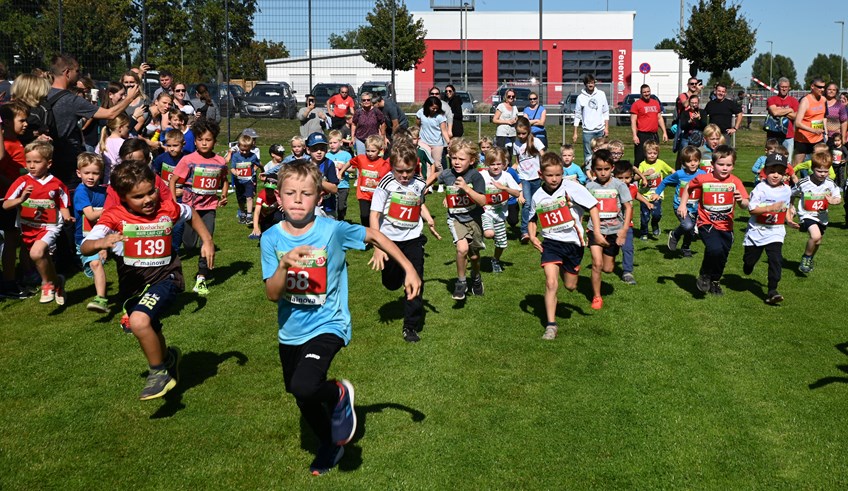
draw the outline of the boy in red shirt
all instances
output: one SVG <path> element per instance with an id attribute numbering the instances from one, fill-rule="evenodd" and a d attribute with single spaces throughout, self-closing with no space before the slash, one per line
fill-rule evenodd
<path id="1" fill-rule="evenodd" d="M 4 195 L 15 180 L 27 173 L 24 147 L 17 138 L 26 131 L 29 108 L 21 102 L 15 101 L 0 106 L 0 120 L 2 120 L 2 140 L 4 152 L 0 161 L 0 195 Z M 5 244 L 2 255 L 2 265 L 3 275 L 0 287 L 0 297 L 13 298 L 24 298 L 28 295 L 18 286 L 15 280 L 15 267 L 20 239 L 20 232 L 16 224 L 17 212 L 13 209 L 0 209 L 0 228 L 3 232 Z"/>
<path id="2" fill-rule="evenodd" d="M 55 300 L 58 305 L 65 305 L 64 278 L 57 274 L 51 256 L 56 248 L 56 243 L 64 222 L 72 220 L 69 210 L 69 195 L 66 186 L 49 172 L 53 155 L 53 145 L 48 142 L 36 140 L 25 147 L 26 163 L 29 173 L 16 179 L 6 192 L 3 208 L 7 210 L 19 208 L 17 219 L 21 229 L 24 244 L 27 248 L 42 280 L 40 303 L 49 303 Z"/>
<path id="3" fill-rule="evenodd" d="M 346 163 L 342 168 L 338 169 L 339 179 L 343 178 L 345 172 L 352 167 L 358 170 L 357 191 L 357 198 L 359 202 L 361 223 L 366 228 L 370 226 L 370 212 L 373 193 L 383 177 L 391 171 L 390 162 L 380 157 L 384 141 L 380 135 L 371 135 L 366 140 L 366 155 L 358 155 Z"/>
<path id="4" fill-rule="evenodd" d="M 741 180 L 732 174 L 736 159 L 736 152 L 731 146 L 719 145 L 712 154 L 712 173 L 700 175 L 691 180 L 681 191 L 680 204 L 677 211 L 679 216 L 686 216 L 688 199 L 699 199 L 698 215 L 696 222 L 700 238 L 704 242 L 705 250 L 699 276 L 696 282 L 697 288 L 702 292 L 717 295 L 723 294 L 720 282 L 733 241 L 733 222 L 735 203 L 747 208 L 749 203 L 748 194 Z"/>
<path id="5" fill-rule="evenodd" d="M 182 158 L 175 169 L 169 184 L 172 196 L 176 196 L 176 186 L 178 182 L 184 182 L 182 203 L 187 204 L 201 219 L 209 233 L 209 237 L 214 236 L 216 212 L 217 208 L 225 206 L 227 202 L 229 169 L 223 157 L 215 154 L 214 148 L 220 128 L 214 121 L 203 120 L 195 123 L 192 128 L 195 137 L 196 151 Z M 205 279 L 212 274 L 205 258 L 201 255 L 199 259 L 196 281 L 193 292 L 206 296 L 209 292 Z M 186 228 L 182 241 L 187 248 L 194 248 L 199 234 L 192 228 Z"/>

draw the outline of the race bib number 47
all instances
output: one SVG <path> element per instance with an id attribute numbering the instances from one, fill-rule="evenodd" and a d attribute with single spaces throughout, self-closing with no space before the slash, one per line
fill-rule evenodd
<path id="1" fill-rule="evenodd" d="M 328 258 L 326 249 L 314 249 L 311 255 L 303 258 L 298 266 L 288 268 L 284 298 L 290 303 L 300 305 L 322 305 L 326 302 L 327 290 L 327 266 Z M 282 257 L 285 253 L 278 250 L 278 258 Z"/>
<path id="2" fill-rule="evenodd" d="M 124 263 L 130 266 L 139 267 L 159 267 L 169 264 L 171 260 L 172 228 L 172 221 L 138 224 L 124 224 L 122 233 L 126 238 L 124 245 Z"/>

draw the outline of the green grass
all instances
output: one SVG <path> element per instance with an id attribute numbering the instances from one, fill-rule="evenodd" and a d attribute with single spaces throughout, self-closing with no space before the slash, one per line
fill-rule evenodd
<path id="1" fill-rule="evenodd" d="M 425 272 L 427 319 L 421 342 L 413 346 L 402 341 L 400 293 L 385 291 L 366 264 L 370 253 L 349 252 L 354 341 L 336 357 L 329 375 L 351 379 L 356 387 L 360 429 L 337 470 L 317 480 L 306 473 L 316 445 L 291 396 L 284 393 L 276 346 L 276 306 L 265 300 L 257 248 L 230 208 L 218 215 L 216 278 L 206 299 L 185 292 L 164 322 L 167 339 L 184 350 L 181 384 L 163 400 L 141 403 L 136 398 L 144 382 L 145 361 L 133 337 L 120 332 L 117 311 L 104 318 L 84 310 L 94 286 L 81 274 L 70 279 L 67 307 L 38 304 L 36 299 L 0 302 L 4 341 L 0 347 L 0 486 L 4 489 L 62 488 L 73 489 L 280 489 L 397 489 L 840 488 L 846 485 L 844 456 L 848 450 L 844 421 L 848 359 L 843 325 L 845 234 L 841 209 L 835 211 L 814 271 L 807 279 L 795 274 L 805 235 L 790 230 L 784 249 L 786 260 L 780 290 L 787 298 L 780 307 L 764 306 L 765 261 L 749 279 L 741 273 L 743 211 L 724 281 L 726 296 L 706 299 L 693 286 L 704 247 L 696 242 L 694 259 L 669 258 L 661 241 L 636 242 L 636 287 L 629 287 L 612 275 L 604 276 L 605 307 L 591 312 L 588 271 L 582 273 L 577 293 L 560 292 L 558 340 L 542 342 L 544 280 L 537 251 L 512 240 L 504 255 L 508 268 L 503 275 L 484 274 L 486 295 L 459 305 L 450 299 L 455 257 L 449 240 L 428 242 Z M 742 132 L 737 175 L 750 182 L 748 169 L 761 150 L 763 132 Z M 262 149 L 296 131 L 289 121 L 256 123 Z M 440 231 L 447 236 L 442 206 L 431 199 Z M 183 260 L 187 279 L 196 272 L 196 255 Z M 676 224 L 667 199 L 662 228 Z M 108 270 L 112 295 L 117 289 L 113 264 Z"/>

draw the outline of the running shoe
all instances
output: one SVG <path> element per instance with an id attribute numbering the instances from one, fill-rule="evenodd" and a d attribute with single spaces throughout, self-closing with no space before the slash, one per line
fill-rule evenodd
<path id="1" fill-rule="evenodd" d="M 87 310 L 95 312 L 104 313 L 109 313 L 108 301 L 105 297 L 97 296 L 86 305 Z"/>
<path id="2" fill-rule="evenodd" d="M 338 446 L 342 446 L 348 443 L 353 437 L 355 433 L 357 424 L 356 415 L 354 408 L 354 388 L 350 382 L 345 379 L 340 382 L 336 382 L 339 388 L 339 399 L 337 404 L 333 411 L 331 422 L 331 430 L 333 442 Z"/>
<path id="3" fill-rule="evenodd" d="M 170 390 L 176 386 L 177 380 L 170 376 L 167 369 L 161 369 L 159 370 L 151 370 L 146 380 L 146 384 L 139 397 L 140 400 L 149 400 L 162 397 Z"/>

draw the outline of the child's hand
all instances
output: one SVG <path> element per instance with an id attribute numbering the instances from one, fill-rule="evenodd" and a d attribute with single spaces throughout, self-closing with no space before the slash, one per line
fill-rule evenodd
<path id="1" fill-rule="evenodd" d="M 385 252 L 380 249 L 375 247 L 373 253 L 372 257 L 367 264 L 375 271 L 382 271 L 385 266 L 385 262 L 388 258 Z"/>
<path id="2" fill-rule="evenodd" d="M 221 207 L 225 207 L 227 203 L 227 197 L 226 195 L 222 195 L 221 198 L 219 198 L 217 207 L 218 205 L 219 209 Z"/>
<path id="3" fill-rule="evenodd" d="M 829 203 L 830 204 L 837 205 L 841 203 L 841 198 L 837 196 L 830 194 L 826 196 L 826 198 Z"/>
<path id="4" fill-rule="evenodd" d="M 743 198 L 739 190 L 735 188 L 734 193 L 734 198 L 736 202 L 741 202 Z"/>
<path id="5" fill-rule="evenodd" d="M 500 190 L 508 190 L 508 188 L 503 184 L 497 181 L 493 181 L 493 185 L 496 186 L 494 187 Z"/>
<path id="6" fill-rule="evenodd" d="M 280 258 L 280 265 L 286 268 L 286 269 L 297 266 L 302 263 L 303 259 L 311 256 L 315 247 L 307 245 L 302 245 L 293 249 Z"/>
<path id="7" fill-rule="evenodd" d="M 648 186 L 648 182 L 645 176 L 643 175 L 640 180 L 642 187 L 646 187 Z"/>
<path id="8" fill-rule="evenodd" d="M 214 268 L 214 264 L 215 248 L 214 244 L 210 239 L 210 241 L 202 243 L 200 254 L 207 262 L 209 270 Z"/>
<path id="9" fill-rule="evenodd" d="M 518 203 L 523 206 L 525 204 L 526 200 L 524 197 L 523 192 L 523 190 L 519 195 L 517 199 L 518 199 Z"/>
<path id="10" fill-rule="evenodd" d="M 104 239 L 107 248 L 112 248 L 116 244 L 125 240 L 125 236 L 121 234 L 115 233 L 117 234 L 111 234 L 107 235 Z"/>
<path id="11" fill-rule="evenodd" d="M 455 182 L 455 186 L 464 189 L 467 187 L 467 184 L 463 177 L 459 177 L 458 176 Z"/>
<path id="12" fill-rule="evenodd" d="M 623 247 L 626 241 L 627 234 L 627 230 L 626 228 L 622 228 L 617 234 L 616 240 L 616 244 L 621 247 Z"/>
<path id="13" fill-rule="evenodd" d="M 676 211 L 678 216 L 682 218 L 687 216 L 687 208 L 682 205 L 678 207 Z"/>
<path id="14" fill-rule="evenodd" d="M 660 198 L 659 194 L 655 193 L 652 193 L 648 198 L 649 201 L 653 202 L 659 200 Z M 653 207 L 649 208 L 652 209 L 652 208 Z"/>
<path id="15" fill-rule="evenodd" d="M 539 241 L 537 237 L 530 237 L 530 242 L 540 253 L 543 252 L 543 249 L 541 241 Z"/>
<path id="16" fill-rule="evenodd" d="M 435 228 L 435 223 L 431 218 L 431 220 L 427 222 L 428 227 L 432 235 L 438 239 L 436 240 L 441 240 L 442 238 Z"/>
<path id="17" fill-rule="evenodd" d="M 99 251 L 98 255 L 100 259 L 101 263 L 107 260 L 108 254 L 106 250 L 102 250 L 100 251 Z"/>
<path id="18" fill-rule="evenodd" d="M 421 278 L 416 274 L 407 274 L 405 278 L 404 285 L 404 289 L 407 295 L 407 299 L 411 300 L 415 298 L 420 295 L 422 283 Z"/>
<path id="19" fill-rule="evenodd" d="M 605 239 L 607 238 L 599 232 L 595 231 L 594 234 L 594 240 L 595 244 L 605 248 L 609 246 L 609 242 Z"/>
<path id="20" fill-rule="evenodd" d="M 652 211 L 655 207 L 655 205 L 654 204 L 649 202 L 645 205 L 648 209 Z M 651 200 L 651 201 L 655 201 L 653 197 L 658 195 L 652 195 Z"/>
<path id="21" fill-rule="evenodd" d="M 32 193 L 34 188 L 34 186 L 30 185 L 31 186 L 26 186 L 22 192 L 20 198 L 25 202 Z"/>

